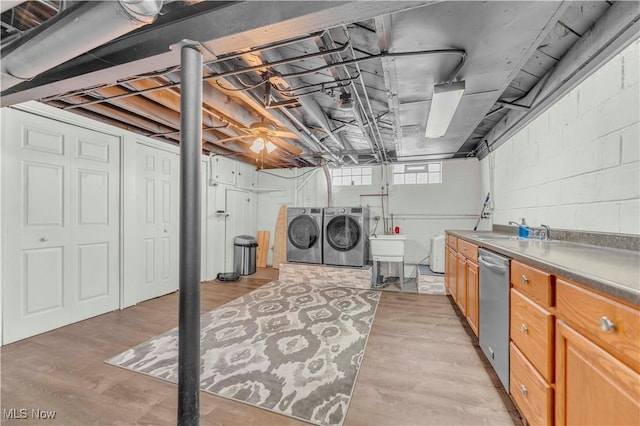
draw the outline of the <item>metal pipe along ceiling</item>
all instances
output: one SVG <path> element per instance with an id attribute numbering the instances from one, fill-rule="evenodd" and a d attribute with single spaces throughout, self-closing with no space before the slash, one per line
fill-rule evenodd
<path id="1" fill-rule="evenodd" d="M 3 91 L 18 84 L 22 81 L 31 79 L 42 73 L 79 55 L 154 21 L 163 6 L 163 0 L 119 0 L 115 2 L 109 1 L 89 2 L 65 15 L 17 48 L 3 56 L 1 65 L 2 79 L 1 85 Z"/>

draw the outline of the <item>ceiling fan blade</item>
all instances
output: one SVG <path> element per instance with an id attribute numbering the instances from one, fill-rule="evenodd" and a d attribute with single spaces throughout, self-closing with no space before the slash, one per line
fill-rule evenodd
<path id="1" fill-rule="evenodd" d="M 241 135 L 243 136 L 238 136 L 229 138 L 221 139 L 216 142 L 220 143 L 225 144 L 229 142 L 250 138 L 255 138 L 255 135 Z"/>
<path id="2" fill-rule="evenodd" d="M 273 131 L 274 136 L 281 137 L 296 139 L 298 138 L 296 134 L 287 130 L 283 129 L 278 129 Z"/>

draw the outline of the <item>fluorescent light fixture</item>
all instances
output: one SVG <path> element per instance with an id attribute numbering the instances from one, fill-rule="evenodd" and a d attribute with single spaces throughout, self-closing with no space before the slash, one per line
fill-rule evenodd
<path id="1" fill-rule="evenodd" d="M 274 151 L 277 147 L 273 142 L 269 141 L 268 141 L 265 146 L 267 153 L 270 153 Z"/>
<path id="2" fill-rule="evenodd" d="M 258 153 L 265 147 L 264 140 L 265 139 L 260 138 L 256 138 L 250 148 L 253 152 Z"/>
<path id="3" fill-rule="evenodd" d="M 465 81 L 460 81 L 456 83 L 435 85 L 431 102 L 425 135 L 426 138 L 439 138 L 445 136 L 465 89 Z"/>

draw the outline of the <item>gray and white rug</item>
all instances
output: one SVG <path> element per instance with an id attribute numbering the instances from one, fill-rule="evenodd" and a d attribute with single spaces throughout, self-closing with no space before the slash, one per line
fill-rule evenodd
<path id="1" fill-rule="evenodd" d="M 274 281 L 203 315 L 201 319 L 201 390 L 320 425 L 341 425 L 344 421 L 380 297 L 380 292 L 338 287 L 319 287 L 306 284 Z M 177 383 L 178 332 L 176 327 L 106 361 L 110 364 Z"/>

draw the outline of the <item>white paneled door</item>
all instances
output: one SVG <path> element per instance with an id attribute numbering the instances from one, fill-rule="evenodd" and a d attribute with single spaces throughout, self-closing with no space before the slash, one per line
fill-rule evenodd
<path id="1" fill-rule="evenodd" d="M 120 138 L 17 111 L 7 111 L 3 141 L 3 269 L 3 340 L 7 343 L 117 309 L 119 305 L 119 194 Z"/>
<path id="2" fill-rule="evenodd" d="M 179 157 L 175 154 L 138 143 L 137 148 L 137 170 L 138 228 L 140 255 L 140 277 L 138 281 L 138 301 L 148 300 L 177 290 L 178 286 L 179 177 Z"/>

